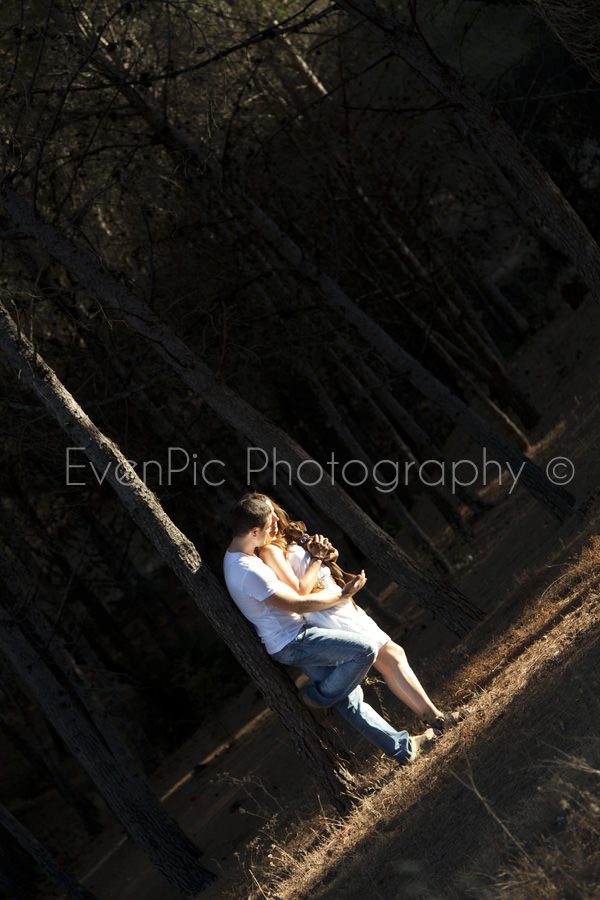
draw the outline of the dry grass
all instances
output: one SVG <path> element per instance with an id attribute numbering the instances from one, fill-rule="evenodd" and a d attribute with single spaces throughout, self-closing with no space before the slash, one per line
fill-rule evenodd
<path id="1" fill-rule="evenodd" d="M 367 766 L 362 784 L 363 796 L 347 819 L 332 818 L 325 810 L 307 820 L 285 821 L 280 816 L 272 819 L 239 860 L 244 879 L 219 884 L 219 898 L 244 896 L 272 900 L 297 900 L 301 898 L 438 898 L 465 897 L 552 898 L 591 897 L 599 862 L 591 847 L 597 836 L 597 745 L 588 737 L 599 716 L 594 649 L 598 628 L 597 601 L 600 585 L 600 538 L 595 536 L 579 555 L 531 604 L 520 620 L 497 637 L 484 639 L 468 661 L 458 667 L 448 689 L 473 703 L 473 715 L 457 729 L 440 740 L 434 752 L 407 769 L 393 770 L 385 758 Z"/>

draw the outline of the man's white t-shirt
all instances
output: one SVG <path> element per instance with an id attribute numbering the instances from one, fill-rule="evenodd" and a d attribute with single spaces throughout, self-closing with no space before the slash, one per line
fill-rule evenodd
<path id="1" fill-rule="evenodd" d="M 264 601 L 276 592 L 281 583 L 271 568 L 256 556 L 238 552 L 226 551 L 223 563 L 224 576 L 230 595 L 243 614 L 255 627 L 261 640 L 269 654 L 275 654 L 295 638 L 305 623 L 301 615 L 278 609 Z"/>

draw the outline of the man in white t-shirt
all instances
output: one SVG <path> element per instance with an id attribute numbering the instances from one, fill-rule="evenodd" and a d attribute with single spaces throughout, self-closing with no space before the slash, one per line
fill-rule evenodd
<path id="1" fill-rule="evenodd" d="M 326 609 L 356 594 L 367 580 L 363 572 L 343 589 L 337 587 L 303 596 L 277 579 L 276 575 L 255 553 L 256 548 L 264 546 L 276 525 L 277 517 L 270 502 L 250 496 L 243 498 L 234 509 L 232 517 L 233 538 L 225 554 L 223 566 L 225 579 L 230 595 L 243 614 L 255 627 L 266 650 L 277 662 L 301 668 L 313 681 L 301 690 L 303 701 L 313 707 L 333 707 L 354 727 L 369 740 L 401 764 L 414 759 L 422 746 L 433 738 L 431 729 L 421 735 L 410 737 L 406 731 L 397 731 L 364 701 L 361 683 L 376 657 L 378 647 L 357 633 L 313 626 L 304 620 L 303 613 Z"/>

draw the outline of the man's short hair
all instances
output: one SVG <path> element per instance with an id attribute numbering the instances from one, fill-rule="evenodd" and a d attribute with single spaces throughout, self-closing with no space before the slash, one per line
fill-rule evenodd
<path id="1" fill-rule="evenodd" d="M 257 527 L 261 529 L 265 527 L 272 513 L 271 508 L 265 500 L 250 496 L 244 496 L 236 505 L 232 511 L 231 520 L 231 525 L 233 536 L 238 537 L 247 534 L 252 528 Z"/>

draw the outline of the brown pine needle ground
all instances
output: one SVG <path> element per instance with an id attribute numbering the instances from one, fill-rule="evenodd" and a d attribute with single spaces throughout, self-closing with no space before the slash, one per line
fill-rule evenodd
<path id="1" fill-rule="evenodd" d="M 536 897 L 591 897 L 595 880 L 600 874 L 598 854 L 592 853 L 590 837 L 597 834 L 598 799 L 596 794 L 600 743 L 594 739 L 591 722 L 599 720 L 598 677 L 594 665 L 599 623 L 600 539 L 595 538 L 576 561 L 538 598 L 519 623 L 487 644 L 454 676 L 453 683 L 470 686 L 471 717 L 439 741 L 433 752 L 389 777 L 389 763 L 380 761 L 372 774 L 388 780 L 378 792 L 363 800 L 345 821 L 316 816 L 292 834 L 271 841 L 261 857 L 248 866 L 247 896 L 288 900 L 300 898 L 363 898 Z"/>

